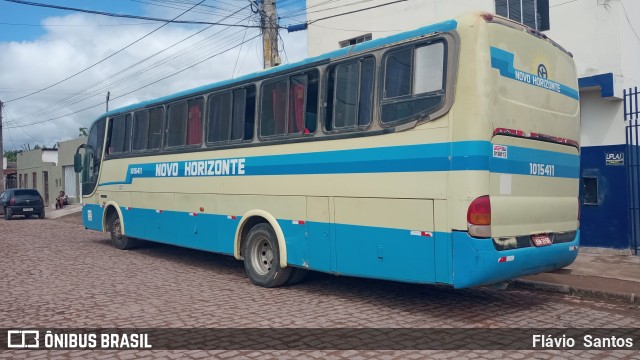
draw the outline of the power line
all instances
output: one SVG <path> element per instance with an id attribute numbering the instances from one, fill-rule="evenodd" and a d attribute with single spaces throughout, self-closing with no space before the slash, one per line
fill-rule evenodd
<path id="1" fill-rule="evenodd" d="M 7 103 L 25 98 L 29 96 L 33 95 L 48 89 L 68 80 L 90 69 L 112 57 L 130 47 L 135 44 L 159 30 L 170 23 L 172 20 L 167 22 L 138 39 L 117 51 L 99 61 L 80 71 L 64 79 L 46 87 L 42 89 L 28 94 L 23 96 L 6 101 Z M 183 15 L 198 5 L 198 3 L 191 8 L 183 12 L 177 16 L 173 19 L 174 20 Z M 19 0 L 4 0 L 15 2 Z M 202 0 L 199 4 L 205 1 L 207 0 Z"/>
<path id="2" fill-rule="evenodd" d="M 32 6 L 50 8 L 94 14 L 105 16 L 146 20 L 169 23 L 191 24 L 204 25 L 218 25 L 227 26 L 246 27 L 246 25 L 237 25 L 214 22 L 197 21 L 179 20 L 174 20 L 178 17 L 170 20 L 166 19 L 124 14 L 118 14 L 106 12 L 68 7 L 48 4 L 31 2 L 20 0 L 2 0 L 9 2 Z M 204 1 L 204 0 L 192 7 L 193 8 L 197 6 Z M 259 26 L 248 26 L 255 28 Z"/>
<path id="3" fill-rule="evenodd" d="M 195 44 L 191 45 L 188 51 L 171 55 L 163 60 L 158 61 L 142 69 L 138 70 L 134 73 L 126 73 L 128 71 L 168 50 L 209 29 L 214 26 L 212 25 L 200 30 L 141 60 L 135 63 L 106 76 L 106 80 L 101 80 L 90 85 L 63 100 L 58 101 L 57 106 L 60 107 L 67 105 L 73 105 L 84 101 L 103 93 L 108 88 L 126 81 L 131 81 L 133 77 L 137 76 L 149 70 L 154 70 L 158 69 L 160 65 L 163 65 L 180 57 L 184 57 L 193 53 L 203 46 L 204 48 L 205 41 L 211 39 L 230 28 L 225 28 L 209 36 Z M 17 120 L 52 112 L 52 108 L 48 108 L 20 117 Z M 83 94 L 87 93 L 87 97 L 71 102 L 71 100 Z M 249 7 L 248 5 L 227 16 L 234 15 Z M 93 88 L 100 85 L 105 84 L 91 92 L 87 92 Z M 250 18 L 250 16 L 242 19 L 238 23 L 242 22 Z M 221 40 L 219 37 L 215 40 Z"/>
<path id="4" fill-rule="evenodd" d="M 178 71 L 133 90 L 118 96 L 111 99 L 112 100 L 118 99 L 159 82 L 181 73 L 212 58 L 213 58 L 229 51 L 243 44 L 251 41 L 261 36 L 259 34 L 255 36 L 239 44 L 238 44 L 219 52 Z M 33 125 L 40 124 L 48 122 L 62 118 L 103 105 L 105 102 L 100 102 L 68 114 L 40 121 L 27 124 L 17 125 L 7 127 L 10 128 L 20 128 Z"/>
<path id="5" fill-rule="evenodd" d="M 309 25 L 319 21 L 326 20 L 328 19 L 346 15 L 360 12 L 373 9 L 382 7 L 398 3 L 409 1 L 407 0 L 397 0 L 391 2 L 378 5 L 366 8 L 364 8 L 347 12 L 333 15 L 307 22 L 307 25 Z"/>

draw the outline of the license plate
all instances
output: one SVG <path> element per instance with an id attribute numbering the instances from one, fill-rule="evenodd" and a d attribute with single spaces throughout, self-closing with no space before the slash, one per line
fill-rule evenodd
<path id="1" fill-rule="evenodd" d="M 531 235 L 531 239 L 533 243 L 536 247 L 547 246 L 552 244 L 552 242 L 548 234 L 538 234 L 536 235 Z"/>
<path id="2" fill-rule="evenodd" d="M 27 212 L 32 211 L 33 211 L 33 208 L 23 208 L 23 211 Z"/>

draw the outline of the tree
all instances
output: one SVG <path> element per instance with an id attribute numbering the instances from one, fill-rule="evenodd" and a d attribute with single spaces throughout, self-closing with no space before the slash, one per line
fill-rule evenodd
<path id="1" fill-rule="evenodd" d="M 4 156 L 6 157 L 8 162 L 16 162 L 17 160 L 17 154 L 23 152 L 20 150 L 12 150 L 10 151 L 6 151 L 4 152 Z"/>

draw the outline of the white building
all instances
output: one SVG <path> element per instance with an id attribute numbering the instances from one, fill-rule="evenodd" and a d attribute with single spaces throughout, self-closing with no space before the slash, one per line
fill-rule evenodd
<path id="1" fill-rule="evenodd" d="M 589 245 L 629 248 L 632 243 L 628 228 L 627 177 L 624 166 L 606 166 L 605 156 L 624 153 L 626 145 L 623 90 L 640 85 L 640 0 L 411 0 L 386 5 L 391 0 L 373 0 L 369 1 L 345 0 L 334 2 L 323 0 L 307 0 L 308 41 L 308 56 L 315 56 L 344 46 L 387 36 L 471 12 L 479 11 L 497 13 L 538 29 L 572 53 L 576 62 L 580 88 L 581 118 L 582 176 L 589 191 L 594 191 L 598 201 L 582 207 L 583 240 Z M 370 9 L 347 14 L 353 10 Z M 603 214 L 608 226 L 603 226 Z"/>

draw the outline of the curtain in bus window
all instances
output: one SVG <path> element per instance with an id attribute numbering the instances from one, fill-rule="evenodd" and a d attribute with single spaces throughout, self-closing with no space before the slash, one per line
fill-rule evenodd
<path id="1" fill-rule="evenodd" d="M 187 145 L 198 145 L 201 143 L 202 131 L 202 105 L 203 100 L 200 98 L 198 99 L 190 100 L 188 103 L 188 107 L 187 138 Z"/>
<path id="2" fill-rule="evenodd" d="M 231 118 L 231 93 L 229 92 L 214 95 L 209 98 L 208 133 L 207 142 L 213 142 L 225 141 L 229 140 L 229 125 Z"/>
<path id="3" fill-rule="evenodd" d="M 414 78 L 414 89 L 413 94 L 419 94 L 442 90 L 443 86 L 444 58 L 444 43 L 436 43 L 434 44 L 416 48 L 415 53 Z"/>
<path id="4" fill-rule="evenodd" d="M 187 105 L 185 101 L 181 102 L 175 103 L 169 106 L 168 126 L 167 135 L 167 146 L 172 147 L 186 145 L 186 125 Z"/>
<path id="5" fill-rule="evenodd" d="M 161 145 L 162 139 L 162 130 L 163 112 L 163 108 L 157 108 L 149 110 L 149 123 L 148 140 L 147 149 L 159 149 Z"/>
<path id="6" fill-rule="evenodd" d="M 359 63 L 356 62 L 348 64 L 337 66 L 336 84 L 334 108 L 334 123 L 336 128 L 340 128 L 351 127 L 355 125 L 357 110 L 358 95 L 359 75 Z"/>
<path id="7" fill-rule="evenodd" d="M 133 139 L 132 150 L 144 150 L 146 147 L 148 139 L 149 117 L 149 113 L 147 110 L 137 111 L 134 115 L 133 130 Z"/>
<path id="8" fill-rule="evenodd" d="M 239 140 L 243 139 L 244 134 L 246 102 L 246 89 L 239 89 L 234 91 L 233 92 L 233 111 L 231 129 L 231 140 Z"/>
<path id="9" fill-rule="evenodd" d="M 358 110 L 358 126 L 364 126 L 369 124 L 372 118 L 373 96 L 374 89 L 373 87 L 374 83 L 375 67 L 375 63 L 373 59 L 366 59 L 361 61 L 360 90 L 360 98 Z"/>
<path id="10" fill-rule="evenodd" d="M 297 76 L 291 78 L 289 110 L 289 124 L 288 133 L 303 133 L 303 122 L 305 99 L 306 76 Z"/>
<path id="11" fill-rule="evenodd" d="M 390 98 L 408 95 L 411 93 L 411 71 L 412 49 L 408 47 L 408 49 L 393 53 L 387 56 L 386 61 L 385 84 L 385 98 Z"/>

